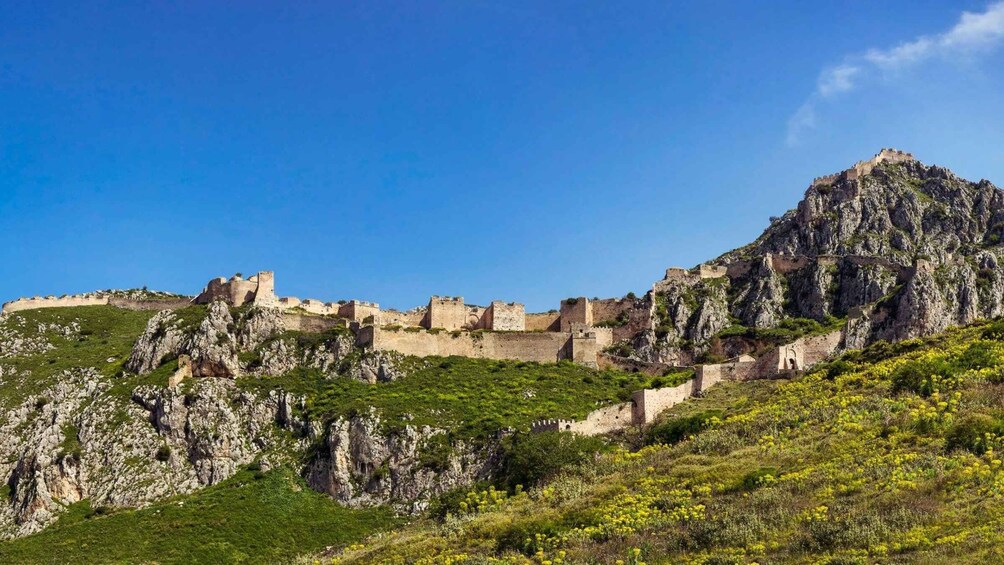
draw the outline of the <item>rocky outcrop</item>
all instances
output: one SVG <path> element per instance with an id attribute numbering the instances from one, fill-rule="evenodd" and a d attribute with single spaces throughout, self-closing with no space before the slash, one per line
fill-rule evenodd
<path id="1" fill-rule="evenodd" d="M 848 341 L 860 347 L 879 339 L 898 340 L 931 334 L 952 326 L 1004 314 L 1004 271 L 999 267 L 1004 241 L 1004 193 L 987 181 L 969 182 L 938 166 L 927 166 L 906 156 L 901 162 L 866 162 L 853 173 L 836 175 L 814 181 L 797 207 L 776 219 L 755 242 L 719 257 L 714 263 L 728 268 L 720 283 L 727 288 L 726 310 L 736 323 L 753 328 L 772 328 L 791 318 L 848 318 Z M 636 355 L 647 361 L 680 362 L 706 351 L 713 336 L 694 329 L 692 315 L 712 302 L 716 312 L 721 299 L 692 292 L 709 284 L 703 272 L 687 277 L 677 272 L 656 284 L 653 294 L 666 305 L 660 316 L 653 316 L 651 329 L 639 333 L 634 340 Z M 721 347 L 728 354 L 748 352 L 734 343 Z M 729 327 L 716 319 L 705 327 Z M 687 292 L 697 300 L 682 300 Z"/>
<path id="2" fill-rule="evenodd" d="M 334 420 L 327 429 L 321 454 L 308 466 L 307 479 L 313 488 L 329 494 L 342 503 L 355 507 L 390 504 L 409 512 L 422 510 L 432 497 L 490 476 L 495 460 L 491 446 L 475 449 L 461 442 L 448 444 L 445 430 L 407 425 L 397 431 L 387 432 L 381 430 L 382 423 L 377 414 L 372 413 Z"/>
<path id="3" fill-rule="evenodd" d="M 161 365 L 165 360 L 177 357 L 182 351 L 188 338 L 178 326 L 179 321 L 173 311 L 166 310 L 158 313 L 150 319 L 143 334 L 139 338 L 135 344 L 125 367 L 129 371 L 139 374 L 149 373 Z"/>
<path id="4" fill-rule="evenodd" d="M 193 376 L 234 378 L 240 374 L 238 339 L 234 320 L 226 303 L 217 300 L 209 306 L 208 313 L 186 344 L 185 351 L 191 356 Z"/>

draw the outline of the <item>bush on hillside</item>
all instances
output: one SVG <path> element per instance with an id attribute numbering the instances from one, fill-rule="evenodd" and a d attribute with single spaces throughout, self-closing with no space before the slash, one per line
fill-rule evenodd
<path id="1" fill-rule="evenodd" d="M 946 446 L 948 450 L 957 449 L 964 449 L 981 456 L 991 448 L 994 440 L 1004 435 L 1004 423 L 986 414 L 974 414 L 967 417 L 955 424 L 946 435 Z"/>
<path id="2" fill-rule="evenodd" d="M 540 433 L 520 434 L 509 437 L 503 445 L 502 480 L 511 488 L 522 485 L 527 487 L 537 485 L 564 470 L 592 460 L 606 446 L 600 438 L 583 436 L 566 432 L 549 431 Z"/>
<path id="3" fill-rule="evenodd" d="M 662 444 L 671 445 L 683 440 L 690 436 L 695 434 L 704 429 L 713 418 L 721 419 L 724 413 L 719 410 L 707 410 L 692 415 L 676 418 L 653 426 L 648 432 L 646 439 L 646 444 Z"/>

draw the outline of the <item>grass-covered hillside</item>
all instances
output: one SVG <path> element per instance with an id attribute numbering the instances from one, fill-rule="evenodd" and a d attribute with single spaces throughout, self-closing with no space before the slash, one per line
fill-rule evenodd
<path id="1" fill-rule="evenodd" d="M 287 562 L 294 558 L 294 548 L 308 546 L 320 551 L 327 546 L 349 544 L 372 532 L 392 527 L 397 521 L 388 510 L 380 509 L 354 510 L 341 507 L 327 496 L 310 490 L 299 477 L 285 468 L 266 472 L 244 470 L 224 482 L 191 495 L 175 497 L 138 511 L 115 511 L 107 507 L 92 508 L 87 500 L 73 505 L 57 524 L 36 535 L 0 543 L 0 562 L 49 564 L 86 563 L 254 563 L 267 564 Z"/>
<path id="2" fill-rule="evenodd" d="M 687 371 L 659 376 L 589 369 L 569 363 L 545 364 L 452 358 L 396 359 L 400 379 L 372 384 L 312 367 L 298 367 L 284 374 L 189 379 L 171 391 L 165 387 L 178 362 L 171 358 L 145 376 L 127 372 L 124 363 L 155 312 L 126 310 L 108 306 L 28 310 L 0 317 L 0 416 L 10 416 L 0 423 L 6 437 L 0 437 L 0 537 L 9 538 L 44 529 L 25 537 L 0 541 L 0 563 L 157 562 L 163 563 L 284 562 L 293 554 L 339 547 L 407 520 L 386 509 L 351 510 L 314 491 L 303 481 L 331 420 L 360 413 L 379 415 L 384 433 L 395 434 L 407 426 L 429 426 L 446 431 L 422 449 L 419 470 L 446 461 L 453 441 L 494 440 L 501 429 L 527 430 L 533 421 L 543 418 L 579 418 L 602 405 L 627 400 L 634 389 L 677 384 L 693 375 Z M 272 337 L 257 350 L 240 353 L 250 363 L 274 340 L 286 340 L 299 352 L 346 338 L 335 330 L 320 334 L 286 332 Z M 311 424 L 293 429 L 266 411 L 275 390 L 291 393 L 294 416 Z M 195 306 L 175 311 L 181 330 L 193 333 L 207 316 L 207 307 Z M 266 474 L 235 470 L 263 463 L 276 469 Z M 45 521 L 26 533 L 22 525 L 33 519 Z M 348 360 L 365 355 L 353 350 Z"/>
<path id="3" fill-rule="evenodd" d="M 831 362 L 796 380 L 725 383 L 710 390 L 707 397 L 678 405 L 648 433 L 649 446 L 599 455 L 597 461 L 560 474 L 536 488 L 508 490 L 485 489 L 449 500 L 439 518 L 426 518 L 404 529 L 322 559 L 342 563 L 704 563 L 988 563 L 1004 561 L 1004 463 L 1004 322 L 978 325 L 926 339 L 890 345 L 882 343 Z"/>
<path id="4" fill-rule="evenodd" d="M 655 377 L 639 373 L 627 373 L 613 370 L 597 371 L 567 361 L 555 364 L 475 359 L 459 357 L 407 358 L 400 366 L 407 376 L 391 382 L 371 384 L 349 379 L 329 379 L 317 369 L 300 368 L 278 378 L 245 379 L 238 384 L 250 390 L 279 388 L 305 396 L 310 417 L 323 420 L 375 409 L 383 417 L 388 429 L 399 428 L 405 425 L 425 425 L 449 429 L 456 437 L 477 439 L 493 436 L 503 428 L 527 429 L 534 420 L 550 418 L 580 419 L 599 406 L 630 400 L 631 392 L 644 388 L 676 385 L 693 376 L 693 371 L 683 371 Z"/>

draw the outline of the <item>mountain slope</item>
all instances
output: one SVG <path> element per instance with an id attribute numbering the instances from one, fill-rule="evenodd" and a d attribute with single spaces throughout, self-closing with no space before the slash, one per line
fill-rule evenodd
<path id="1" fill-rule="evenodd" d="M 475 493 L 451 507 L 446 519 L 419 522 L 396 534 L 335 555 L 337 563 L 397 563 L 425 557 L 436 563 L 480 563 L 493 558 L 505 563 L 675 563 L 820 562 L 839 563 L 916 562 L 989 563 L 1004 558 L 1004 468 L 999 457 L 1004 444 L 1004 321 L 890 346 L 886 343 L 850 354 L 796 380 L 732 383 L 710 390 L 706 398 L 674 407 L 649 435 L 649 441 L 674 440 L 676 445 L 652 445 L 635 452 L 619 451 L 518 494 Z"/>
<path id="2" fill-rule="evenodd" d="M 846 324 L 849 347 L 861 347 L 879 340 L 893 341 L 931 334 L 979 319 L 1004 315 L 1004 269 L 1001 262 L 1004 231 L 1004 194 L 988 181 L 968 182 L 942 167 L 925 165 L 907 154 L 886 150 L 840 174 L 815 179 L 796 208 L 776 219 L 755 242 L 720 256 L 698 274 L 670 270 L 663 281 L 657 282 L 649 299 L 652 326 L 632 339 L 636 357 L 649 361 L 687 363 L 710 354 L 727 357 L 756 350 L 757 342 L 749 340 L 758 330 L 779 327 L 787 321 L 815 320 L 829 325 L 838 320 Z"/>

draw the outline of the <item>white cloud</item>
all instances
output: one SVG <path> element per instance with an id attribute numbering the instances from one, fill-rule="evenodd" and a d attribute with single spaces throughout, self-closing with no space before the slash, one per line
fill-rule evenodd
<path id="1" fill-rule="evenodd" d="M 817 105 L 822 101 L 853 90 L 858 84 L 862 75 L 878 71 L 898 71 L 932 58 L 941 58 L 950 62 L 998 47 L 1004 40 L 1004 0 L 990 5 L 981 13 L 963 12 L 958 22 L 946 32 L 932 36 L 924 36 L 888 49 L 871 49 L 860 55 L 847 57 L 843 63 L 825 70 L 820 74 L 815 91 L 789 120 L 787 140 L 790 146 L 797 144 L 805 132 L 816 127 Z"/>
<path id="2" fill-rule="evenodd" d="M 827 97 L 853 89 L 854 85 L 853 78 L 862 70 L 858 66 L 845 63 L 833 68 L 827 69 L 820 75 L 817 85 L 817 91 L 822 97 Z"/>

